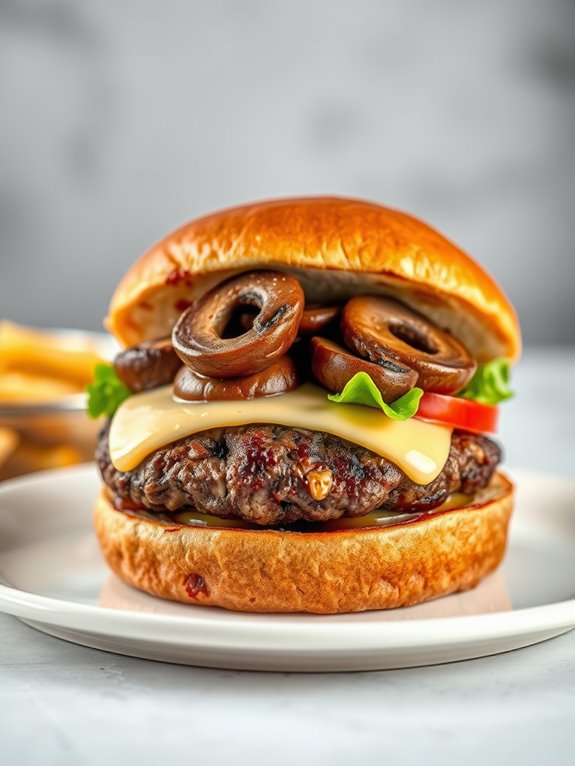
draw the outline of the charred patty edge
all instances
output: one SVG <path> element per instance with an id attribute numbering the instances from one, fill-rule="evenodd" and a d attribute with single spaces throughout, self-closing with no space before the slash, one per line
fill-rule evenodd
<path id="1" fill-rule="evenodd" d="M 156 450 L 130 472 L 119 472 L 111 462 L 108 445 L 108 427 L 104 428 L 99 439 L 96 456 L 102 477 L 119 507 L 161 513 L 188 509 L 225 518 L 238 518 L 257 525 L 276 526 L 300 521 L 321 522 L 347 516 L 362 516 L 378 508 L 399 511 L 426 511 L 438 507 L 455 491 L 470 495 L 487 486 L 501 458 L 499 445 L 482 435 L 454 430 L 446 464 L 436 479 L 427 485 L 419 485 L 412 481 L 392 462 L 362 447 L 329 434 L 275 425 L 255 425 L 215 429 L 195 434 Z"/>

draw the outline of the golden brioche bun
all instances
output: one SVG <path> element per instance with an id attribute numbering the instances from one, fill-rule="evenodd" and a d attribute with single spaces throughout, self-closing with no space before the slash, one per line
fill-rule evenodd
<path id="1" fill-rule="evenodd" d="M 94 522 L 102 553 L 113 571 L 130 585 L 159 597 L 190 604 L 213 605 L 239 611 L 340 613 L 407 606 L 473 587 L 498 566 L 504 554 L 514 489 L 509 480 L 498 472 L 488 487 L 476 494 L 471 505 L 443 512 L 418 521 L 391 527 L 350 529 L 333 532 L 300 533 L 271 530 L 194 527 L 155 521 L 114 510 L 104 489 L 96 501 Z"/>
<path id="2" fill-rule="evenodd" d="M 111 302 L 106 325 L 123 345 L 135 345 L 143 340 L 168 336 L 186 304 L 232 273 L 254 268 L 278 268 L 295 274 L 301 280 L 308 302 L 333 302 L 358 293 L 380 293 L 394 295 L 458 337 L 480 363 L 501 355 L 516 359 L 521 349 L 520 331 L 515 311 L 498 285 L 474 260 L 432 228 L 413 217 L 373 203 L 353 199 L 318 197 L 267 201 L 221 211 L 190 222 L 161 241 L 132 266 L 117 288 Z"/>

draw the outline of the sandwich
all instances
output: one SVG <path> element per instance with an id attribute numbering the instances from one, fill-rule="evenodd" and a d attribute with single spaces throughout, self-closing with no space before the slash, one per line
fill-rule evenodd
<path id="1" fill-rule="evenodd" d="M 491 436 L 497 429 L 500 402 L 510 398 L 509 369 L 521 352 L 519 320 L 506 295 L 480 265 L 431 227 L 408 215 L 373 203 L 351 199 L 316 197 L 268 201 L 221 211 L 190 222 L 155 245 L 123 277 L 112 298 L 105 324 L 122 346 L 112 366 L 99 365 L 89 391 L 89 413 L 107 416 L 95 455 L 103 481 L 94 512 L 95 530 L 105 561 L 124 582 L 155 596 L 195 605 L 212 605 L 238 611 L 336 613 L 404 607 L 474 587 L 499 565 L 505 553 L 514 487 L 498 469 L 502 450 Z"/>

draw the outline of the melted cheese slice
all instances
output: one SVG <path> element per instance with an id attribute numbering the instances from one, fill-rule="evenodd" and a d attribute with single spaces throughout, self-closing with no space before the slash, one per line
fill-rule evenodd
<path id="1" fill-rule="evenodd" d="M 282 425 L 295 428 L 326 432 L 360 445 L 393 462 L 418 484 L 428 484 L 436 478 L 444 466 L 450 449 L 451 429 L 417 420 L 394 421 L 378 410 L 365 406 L 338 404 L 329 401 L 324 390 L 310 384 L 306 384 L 295 391 L 277 396 L 237 401 L 207 402 L 184 402 L 174 399 L 170 386 L 132 396 L 119 407 L 112 421 L 109 437 L 109 446 L 112 463 L 119 471 L 130 471 L 152 452 L 170 443 L 199 432 L 213 428 L 261 423 Z"/>

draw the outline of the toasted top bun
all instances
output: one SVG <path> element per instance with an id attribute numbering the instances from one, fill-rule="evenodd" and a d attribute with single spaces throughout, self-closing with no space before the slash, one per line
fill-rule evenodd
<path id="1" fill-rule="evenodd" d="M 221 211 L 190 222 L 160 242 L 130 268 L 113 295 L 106 325 L 123 345 L 134 345 L 144 340 L 168 336 L 182 310 L 205 291 L 233 273 L 250 269 L 269 267 L 291 272 L 300 280 L 309 303 L 340 301 L 354 294 L 377 293 L 395 296 L 459 338 L 481 364 L 499 355 L 517 359 L 521 346 L 520 330 L 514 309 L 498 285 L 474 260 L 432 228 L 412 216 L 372 203 L 353 199 L 318 197 L 268 201 Z"/>
<path id="2" fill-rule="evenodd" d="M 115 510 L 103 489 L 95 504 L 94 523 L 102 553 L 114 572 L 131 585 L 156 596 L 189 604 L 218 606 L 238 611 L 338 613 L 407 606 L 471 588 L 497 567 L 504 555 L 514 488 L 502 474 L 495 474 L 489 486 L 476 494 L 468 506 L 434 514 L 406 524 L 386 527 L 369 527 L 327 532 L 296 533 L 277 530 L 249 530 L 217 527 L 207 528 L 170 524 Z"/>

